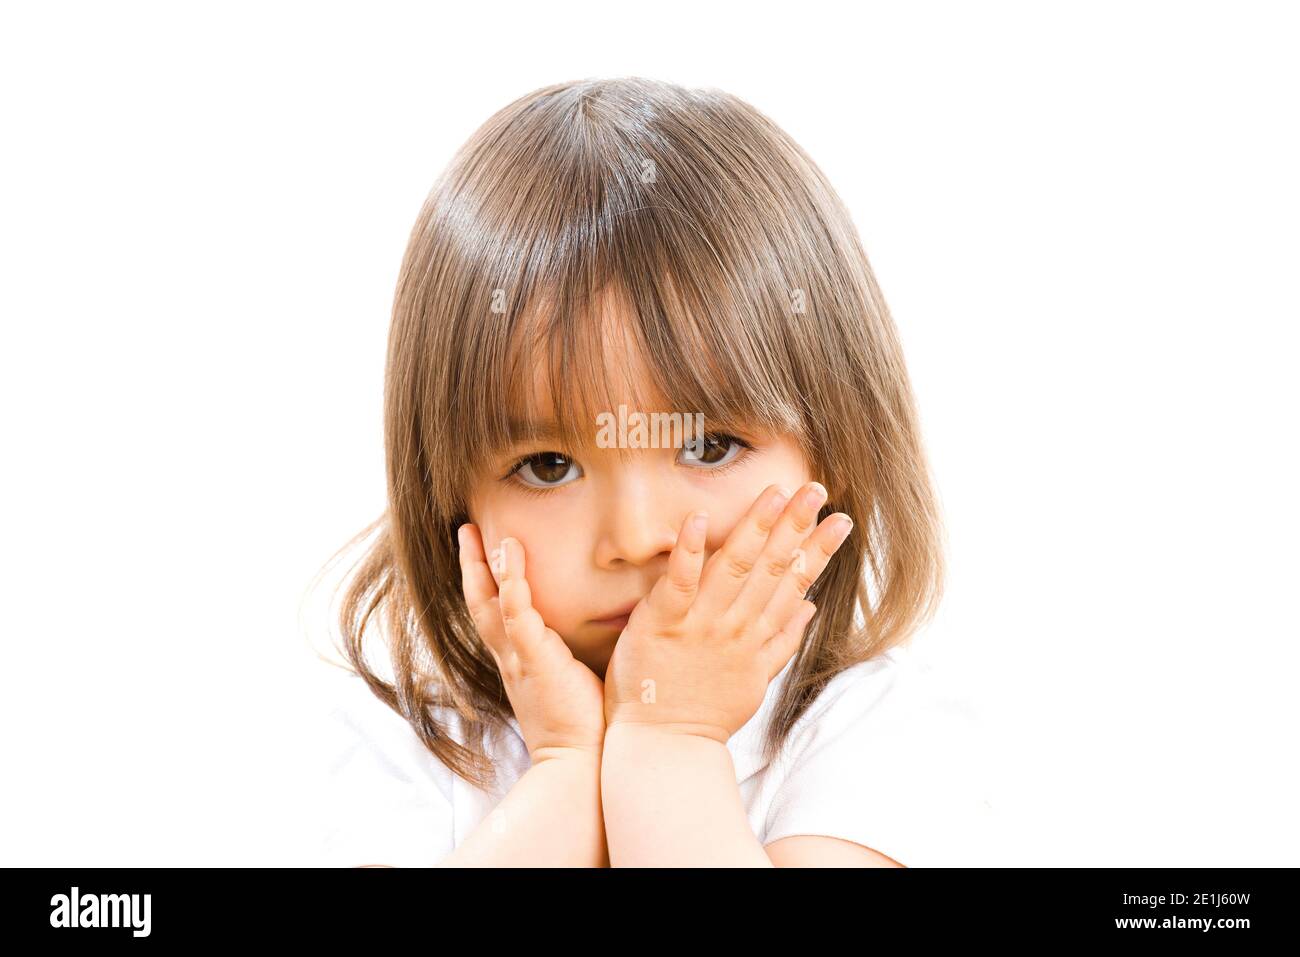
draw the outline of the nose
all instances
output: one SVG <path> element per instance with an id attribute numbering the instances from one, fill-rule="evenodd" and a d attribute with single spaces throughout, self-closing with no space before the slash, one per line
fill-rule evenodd
<path id="1" fill-rule="evenodd" d="M 621 565 L 646 566 L 661 558 L 664 565 L 675 544 L 680 525 L 688 513 L 689 504 L 658 485 L 652 477 L 629 470 L 621 476 L 601 507 L 595 558 L 597 565 L 605 569 L 613 569 Z"/>

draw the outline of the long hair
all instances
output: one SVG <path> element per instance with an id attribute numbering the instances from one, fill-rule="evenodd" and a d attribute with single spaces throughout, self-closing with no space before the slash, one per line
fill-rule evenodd
<path id="1" fill-rule="evenodd" d="M 854 529 L 807 596 L 819 606 L 766 732 L 769 760 L 831 676 L 903 642 L 933 613 L 942 590 L 942 532 L 899 338 L 849 214 L 820 170 L 792 139 L 759 111 L 732 95 L 637 78 L 575 81 L 544 87 L 507 105 L 475 132 L 436 182 L 414 225 L 400 273 L 392 313 L 384 396 L 387 509 L 361 536 L 367 549 L 346 584 L 339 622 L 347 658 L 377 696 L 405 718 L 432 753 L 464 779 L 483 785 L 495 774 L 480 739 L 512 714 L 500 676 L 471 620 L 461 590 L 457 537 L 475 464 L 519 435 L 511 420 L 533 427 L 527 385 L 544 376 L 564 442 L 576 447 L 592 442 L 592 411 L 617 404 L 592 303 L 612 291 L 626 304 L 634 341 L 673 407 L 703 413 L 706 422 L 764 427 L 797 438 L 814 475 L 830 492 L 820 517 L 839 510 L 854 518 Z M 362 650 L 367 635 L 377 630 L 385 640 L 394 680 L 376 675 Z M 469 730 L 463 745 L 454 740 L 434 706 L 453 708 Z"/>

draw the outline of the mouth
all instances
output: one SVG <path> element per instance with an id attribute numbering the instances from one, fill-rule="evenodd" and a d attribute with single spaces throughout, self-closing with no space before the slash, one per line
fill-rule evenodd
<path id="1" fill-rule="evenodd" d="M 607 616 L 591 619 L 591 623 L 600 627 L 623 629 L 629 622 L 631 613 L 639 602 L 632 602 L 619 609 L 614 610 Z"/>

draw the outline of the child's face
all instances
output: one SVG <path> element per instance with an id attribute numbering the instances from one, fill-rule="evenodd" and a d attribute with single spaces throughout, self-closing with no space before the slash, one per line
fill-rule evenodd
<path id="1" fill-rule="evenodd" d="M 746 433 L 753 451 L 721 437 L 699 452 L 684 448 L 633 448 L 622 462 L 615 449 L 599 448 L 579 459 L 543 444 L 519 445 L 481 468 L 470 496 L 469 518 L 479 529 L 488 553 L 507 535 L 522 542 L 533 605 L 546 624 L 560 635 L 576 657 L 603 678 L 622 626 L 598 621 L 630 607 L 645 596 L 665 570 L 680 527 L 691 512 L 702 509 L 710 515 L 705 559 L 720 547 L 763 489 L 775 483 L 793 491 L 814 478 L 798 444 L 785 436 Z M 539 418 L 550 417 L 553 408 L 543 386 L 535 390 Z M 690 412 L 685 409 L 639 409 L 628 402 L 627 412 Z M 529 462 L 507 479 L 501 479 L 523 457 Z"/>

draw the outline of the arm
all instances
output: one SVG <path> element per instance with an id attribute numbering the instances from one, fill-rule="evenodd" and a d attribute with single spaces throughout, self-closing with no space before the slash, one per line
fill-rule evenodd
<path id="1" fill-rule="evenodd" d="M 602 763 L 603 806 L 611 866 L 741 866 L 774 867 L 749 826 L 735 779 L 735 769 L 727 747 L 713 738 L 666 730 L 661 726 L 622 723 L 607 730 Z"/>
<path id="2" fill-rule="evenodd" d="M 854 842 L 829 836 L 804 834 L 785 837 L 767 845 L 766 852 L 777 867 L 885 867 L 902 868 L 906 866 L 875 850 Z"/>
<path id="3" fill-rule="evenodd" d="M 449 856 L 437 864 L 441 867 L 608 867 L 605 832 L 601 819 L 601 760 L 596 754 L 576 749 L 572 751 L 535 756 L 533 764 L 499 804 Z"/>
<path id="4" fill-rule="evenodd" d="M 547 627 L 533 606 L 526 576 L 522 542 L 509 537 L 502 540 L 488 568 L 479 531 L 468 523 L 458 531 L 466 601 L 479 632 L 498 667 L 533 763 L 500 803 L 456 849 L 436 866 L 609 866 L 601 811 L 600 772 L 604 730 L 603 683 L 587 666 L 577 661 L 558 633 Z"/>
<path id="5" fill-rule="evenodd" d="M 901 867 L 905 866 L 861 844 L 821 835 L 792 835 L 763 848 L 751 831 L 735 781 L 735 770 L 728 749 L 714 738 L 664 730 L 660 727 L 620 724 L 607 731 L 602 774 L 603 799 L 610 863 L 614 866 L 796 867 Z"/>

